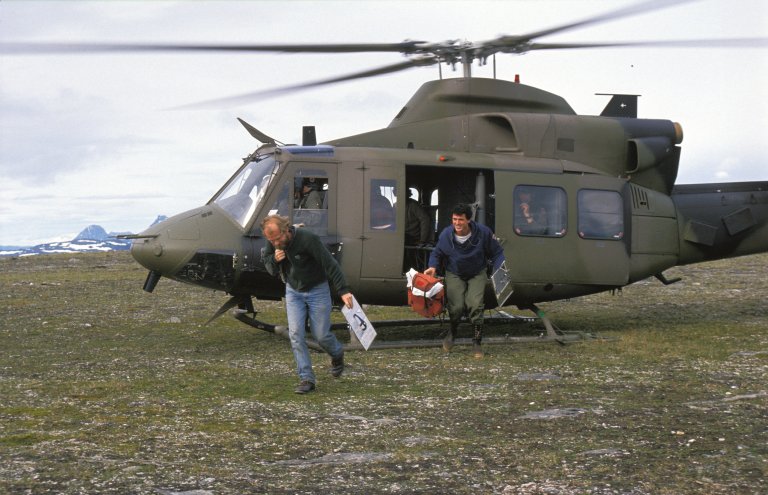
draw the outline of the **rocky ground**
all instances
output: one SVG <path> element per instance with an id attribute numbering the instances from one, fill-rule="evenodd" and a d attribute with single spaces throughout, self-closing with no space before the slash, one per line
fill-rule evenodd
<path id="1" fill-rule="evenodd" d="M 0 259 L 0 493 L 117 493 L 201 495 L 235 493 L 665 494 L 756 494 L 768 491 L 768 254 L 684 267 L 665 273 L 684 280 L 668 287 L 653 279 L 625 288 L 623 292 L 542 305 L 561 329 L 592 333 L 602 338 L 574 344 L 518 343 L 493 346 L 484 360 L 475 360 L 465 346 L 446 356 L 438 348 L 349 352 L 347 373 L 336 381 L 328 374 L 328 357 L 314 355 L 319 391 L 304 397 L 293 394 L 296 378 L 288 342 L 224 316 L 206 327 L 202 324 L 227 299 L 225 295 L 163 280 L 152 295 L 140 290 L 146 273 L 125 252 Z M 537 335 L 540 324 L 493 328 L 497 334 Z M 281 302 L 260 305 L 264 320 L 285 322 Z M 405 310 L 368 309 L 375 318 L 411 316 Z"/>

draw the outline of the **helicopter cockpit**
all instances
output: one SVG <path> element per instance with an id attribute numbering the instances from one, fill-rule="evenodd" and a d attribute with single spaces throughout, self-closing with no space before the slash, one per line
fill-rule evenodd
<path id="1" fill-rule="evenodd" d="M 214 197 L 211 202 L 222 208 L 227 213 L 242 227 L 246 225 L 264 197 L 271 181 L 277 171 L 278 165 L 273 155 L 262 155 L 257 157 L 240 169 Z"/>

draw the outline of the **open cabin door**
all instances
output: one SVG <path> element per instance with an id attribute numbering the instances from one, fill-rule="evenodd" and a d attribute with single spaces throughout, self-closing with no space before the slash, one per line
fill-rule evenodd
<path id="1" fill-rule="evenodd" d="M 594 176 L 548 175 L 503 171 L 496 171 L 495 175 L 496 191 L 496 234 L 503 242 L 510 278 L 514 283 L 539 285 L 550 288 L 559 284 L 576 284 L 608 286 L 622 286 L 628 284 L 630 263 L 628 245 L 629 220 L 625 213 L 626 208 L 622 193 L 626 182 L 614 178 Z"/>

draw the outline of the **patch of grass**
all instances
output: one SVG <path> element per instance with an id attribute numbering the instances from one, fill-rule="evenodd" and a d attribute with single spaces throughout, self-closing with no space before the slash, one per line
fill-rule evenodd
<path id="1" fill-rule="evenodd" d="M 620 295 L 600 294 L 541 306 L 562 330 L 596 333 L 607 338 L 568 345 L 519 343 L 488 347 L 488 357 L 476 361 L 465 346 L 446 356 L 438 349 L 406 349 L 348 353 L 348 369 L 338 381 L 330 377 L 328 356 L 313 354 L 319 390 L 306 396 L 294 395 L 295 367 L 288 342 L 224 316 L 208 326 L 202 325 L 228 296 L 164 280 L 151 295 L 140 290 L 146 273 L 125 252 L 0 259 L 0 470 L 0 493 L 155 493 L 159 491 L 207 490 L 212 493 L 412 493 L 705 494 L 758 493 L 767 492 L 768 440 L 768 312 L 764 300 L 768 290 L 768 256 L 762 255 L 672 269 L 667 277 L 682 276 L 683 282 L 666 287 L 648 280 L 626 288 Z M 379 338 L 434 337 L 440 328 L 379 329 Z M 260 319 L 285 324 L 283 303 L 259 303 Z M 413 318 L 408 308 L 368 308 L 371 319 Z M 537 334 L 543 327 L 537 323 L 487 329 L 498 335 Z"/>
<path id="2" fill-rule="evenodd" d="M 51 437 L 47 435 L 39 433 L 23 433 L 19 434 L 13 434 L 4 436 L 0 436 L 0 446 L 11 448 L 15 447 L 30 446 L 50 439 Z"/>

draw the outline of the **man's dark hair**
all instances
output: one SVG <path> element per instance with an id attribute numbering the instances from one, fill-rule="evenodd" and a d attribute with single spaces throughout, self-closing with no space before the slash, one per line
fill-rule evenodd
<path id="1" fill-rule="evenodd" d="M 472 208 L 468 204 L 460 203 L 453 207 L 451 214 L 454 215 L 462 215 L 466 216 L 467 220 L 472 220 Z"/>

